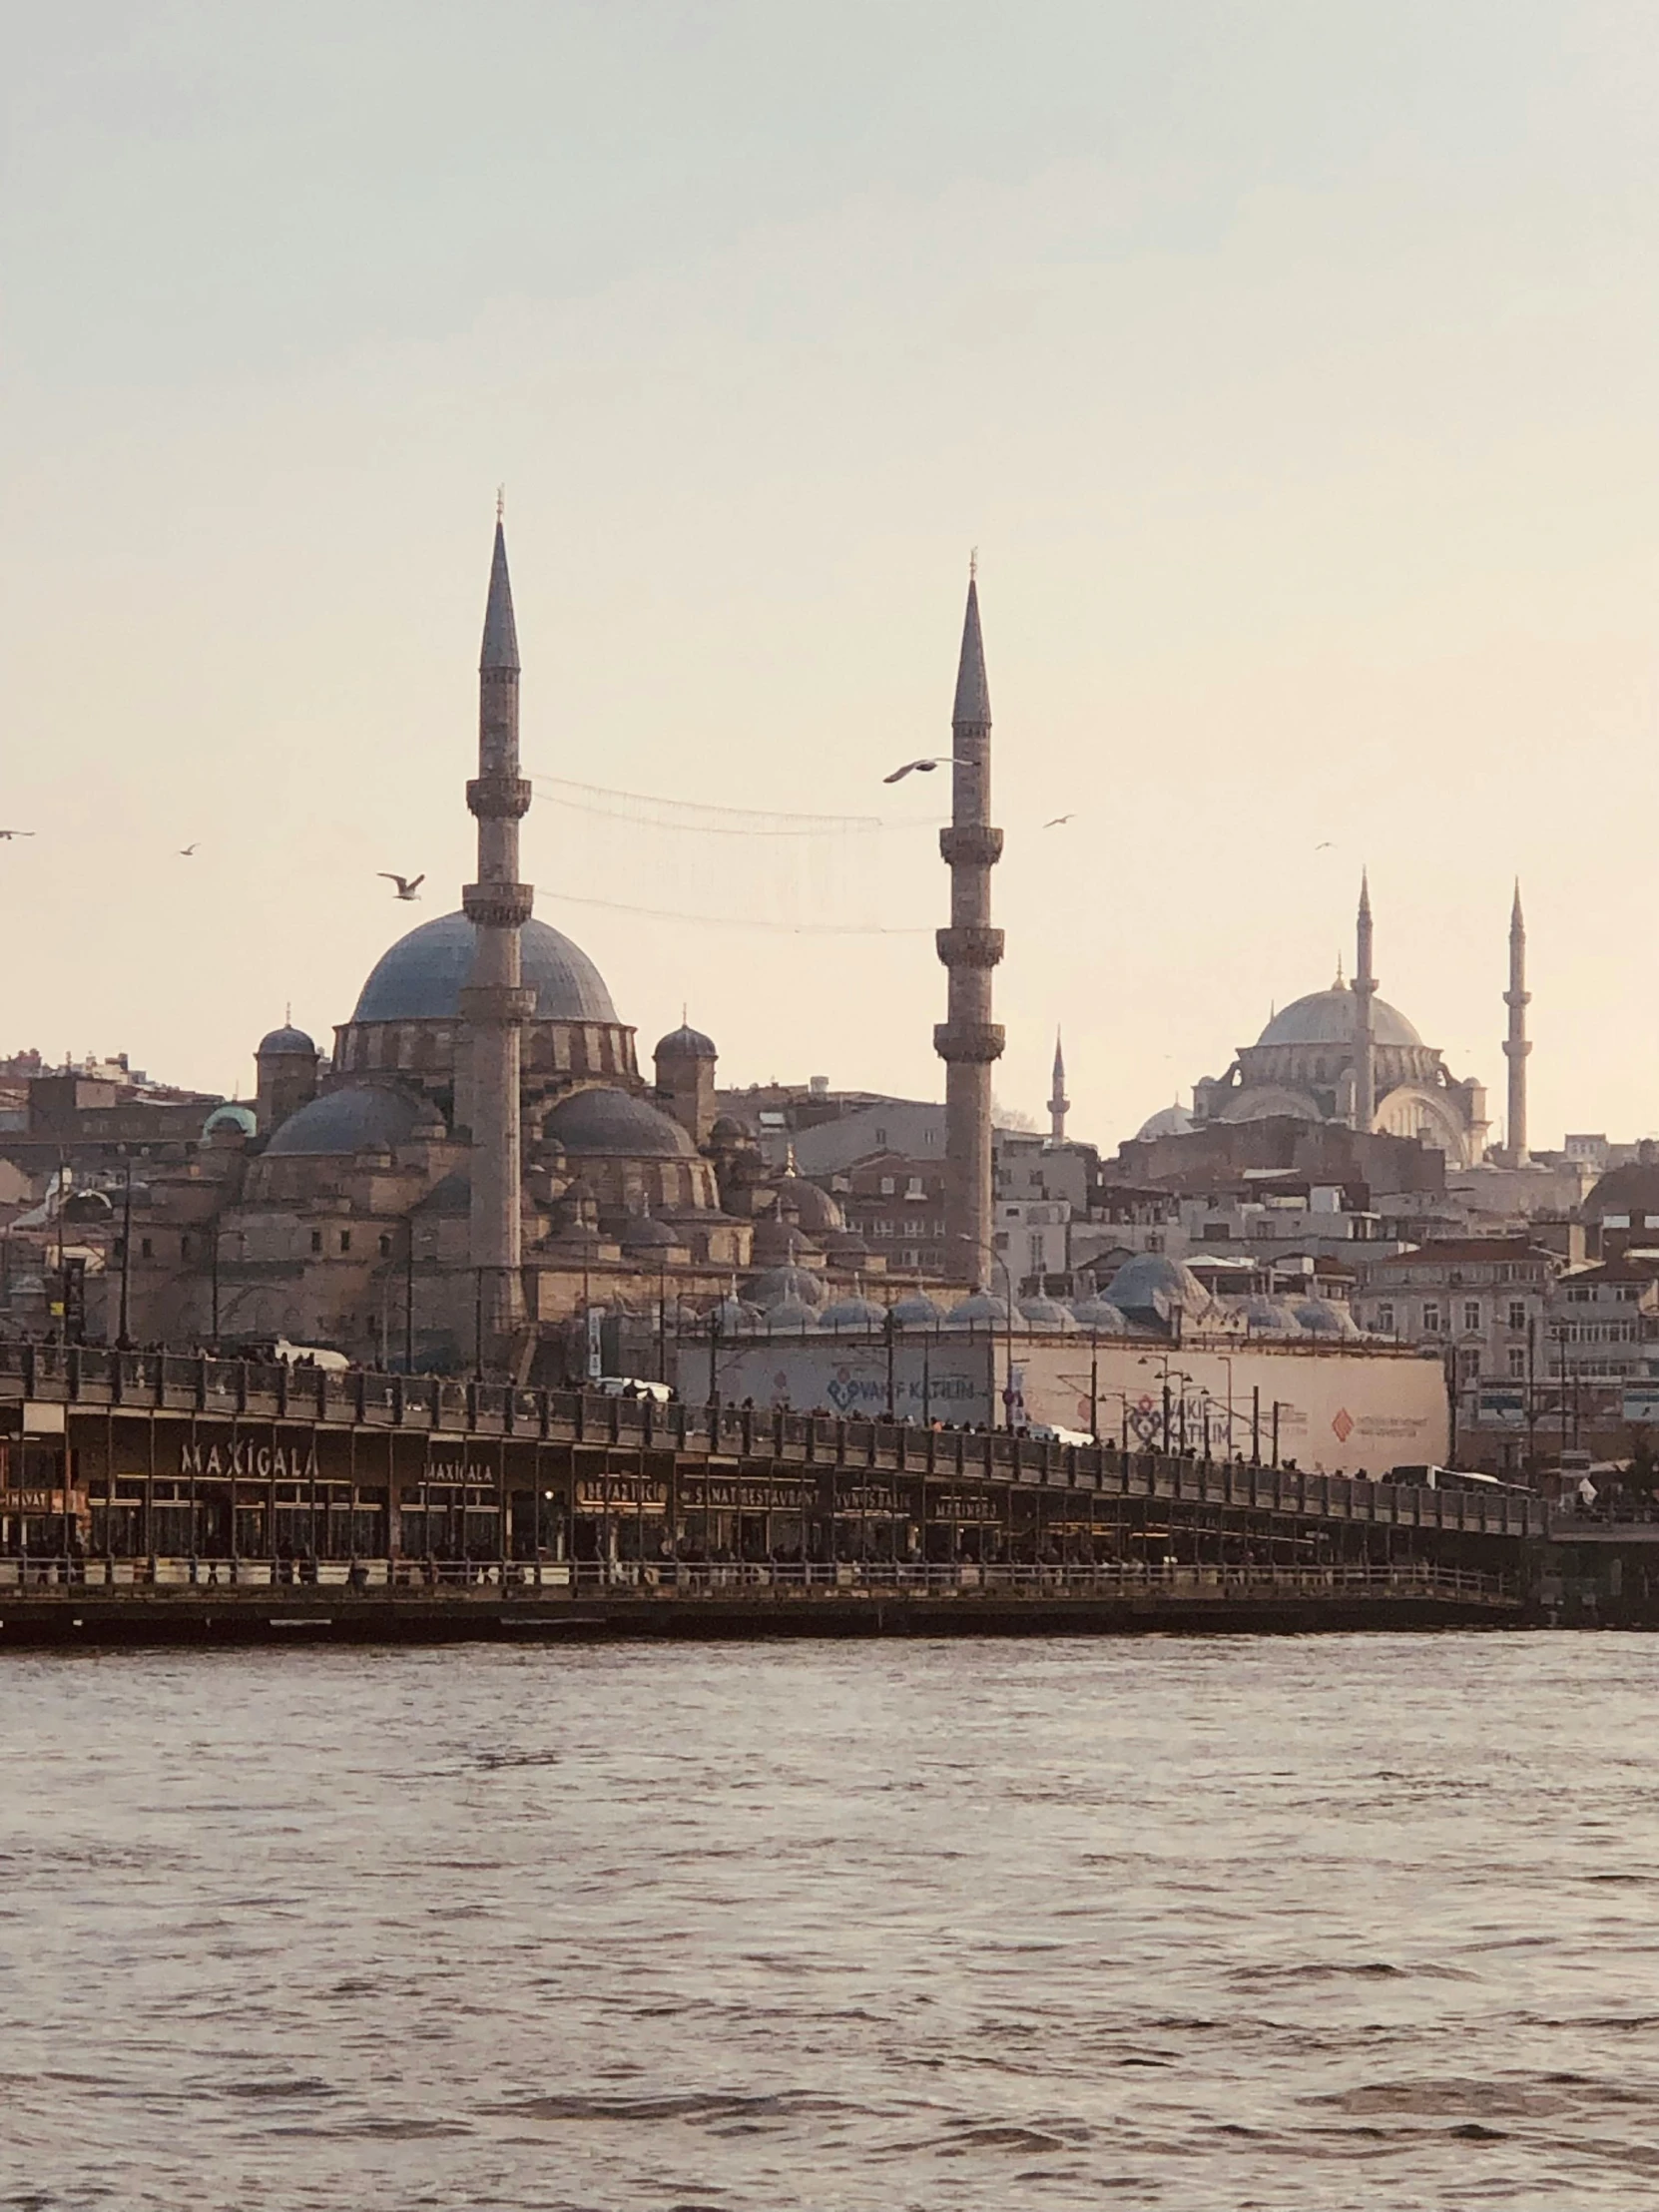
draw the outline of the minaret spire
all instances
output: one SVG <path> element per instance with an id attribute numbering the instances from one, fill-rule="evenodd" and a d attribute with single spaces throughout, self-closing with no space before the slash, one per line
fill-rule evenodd
<path id="1" fill-rule="evenodd" d="M 1531 999 L 1525 985 L 1526 936 L 1518 878 L 1515 882 L 1509 933 L 1509 986 L 1503 996 L 1508 1012 L 1508 1032 L 1503 1048 L 1507 1064 L 1507 1117 L 1505 1153 L 1506 1163 L 1514 1168 L 1527 1164 L 1528 1154 L 1526 1060 L 1532 1049 L 1526 1035 L 1525 1009 Z"/>
<path id="2" fill-rule="evenodd" d="M 1369 888 L 1369 871 L 1363 868 L 1357 923 L 1357 958 L 1353 990 L 1355 1009 L 1354 1121 L 1356 1128 L 1369 1134 L 1374 1126 L 1377 1104 L 1373 999 L 1378 991 L 1373 962 L 1373 919 Z"/>
<path id="3" fill-rule="evenodd" d="M 1070 1102 L 1065 1093 L 1065 1077 L 1061 1033 L 1057 1026 L 1052 1075 L 1051 1097 L 1048 1103 L 1051 1120 L 1050 1141 L 1057 1146 L 1065 1141 L 1065 1124 Z"/>
<path id="4" fill-rule="evenodd" d="M 467 784 L 467 804 L 477 823 L 477 880 L 463 888 L 463 908 L 476 933 L 470 978 L 460 997 L 466 1027 L 470 1106 L 470 1261 L 475 1274 L 481 1355 L 491 1366 L 503 1365 L 522 1319 L 521 1134 L 521 1027 L 534 1010 L 534 994 L 521 986 L 520 935 L 533 906 L 533 886 L 519 882 L 519 823 L 531 804 L 531 786 L 519 773 L 519 655 L 499 501 L 481 650 L 478 776 Z"/>
<path id="5" fill-rule="evenodd" d="M 940 852 L 950 871 L 950 925 L 937 932 L 937 953 L 948 972 L 947 1020 L 934 1030 L 935 1049 L 946 1065 L 947 1272 L 972 1284 L 989 1284 L 992 1259 L 991 1066 L 1004 1050 L 1004 1030 L 992 1020 L 992 971 L 1002 955 L 1003 935 L 991 925 L 991 870 L 1002 852 L 1002 832 L 989 824 L 991 711 L 985 670 L 974 562 L 970 571 L 952 715 L 952 821 L 940 833 Z"/>

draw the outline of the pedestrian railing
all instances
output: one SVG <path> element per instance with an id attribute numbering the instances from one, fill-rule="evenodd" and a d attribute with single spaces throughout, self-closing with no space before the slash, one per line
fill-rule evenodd
<path id="1" fill-rule="evenodd" d="M 501 1596 L 519 1599 L 633 1596 L 640 1599 L 773 1598 L 842 1596 L 1080 1598 L 1179 1594 L 1200 1598 L 1421 1598 L 1500 1606 L 1519 1604 L 1520 1586 L 1508 1576 L 1424 1562 L 1294 1565 L 1115 1560 L 1094 1563 L 591 1561 L 117 1559 L 31 1557 L 0 1559 L 0 1587 L 62 1593 L 309 1588 L 356 1594 Z"/>

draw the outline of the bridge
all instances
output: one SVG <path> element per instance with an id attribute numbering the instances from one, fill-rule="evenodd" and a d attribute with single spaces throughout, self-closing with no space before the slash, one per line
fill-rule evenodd
<path id="1" fill-rule="evenodd" d="M 1520 1609 L 1533 1540 L 1546 1533 L 1543 1502 L 1520 1492 L 1442 1489 L 1313 1474 L 1289 1467 L 1049 1442 L 1018 1434 L 361 1371 L 341 1372 L 191 1354 L 5 1344 L 0 1356 L 0 1645 L 24 1637 L 286 1633 L 303 1621 L 351 1634 L 523 1634 L 532 1622 L 622 1633 L 856 1633 L 896 1626 L 1351 1625 L 1356 1619 L 1502 1617 Z"/>

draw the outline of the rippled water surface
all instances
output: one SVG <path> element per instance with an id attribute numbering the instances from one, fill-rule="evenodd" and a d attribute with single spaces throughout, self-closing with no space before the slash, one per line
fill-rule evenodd
<path id="1" fill-rule="evenodd" d="M 639 2208 L 1250 2207 L 1652 2206 L 1659 2194 L 1659 1637 L 1487 1636 L 19 1658 L 0 1667 L 0 2200 L 14 2207 Z"/>

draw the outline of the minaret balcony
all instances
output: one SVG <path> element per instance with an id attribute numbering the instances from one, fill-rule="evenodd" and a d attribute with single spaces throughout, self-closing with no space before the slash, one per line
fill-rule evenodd
<path id="1" fill-rule="evenodd" d="M 1005 1028 L 995 1023 L 947 1022 L 934 1027 L 934 1047 L 937 1055 L 950 1064 L 988 1064 L 1002 1056 L 1005 1043 Z"/>
<path id="2" fill-rule="evenodd" d="M 531 918 L 533 910 L 533 885 L 514 883 L 474 883 L 463 886 L 462 903 L 466 917 L 479 927 L 504 929 L 520 927 Z"/>
<path id="3" fill-rule="evenodd" d="M 474 817 L 483 820 L 520 820 L 527 814 L 532 803 L 533 789 L 529 780 L 514 776 L 486 775 L 469 781 L 466 788 L 467 806 Z"/>
<path id="4" fill-rule="evenodd" d="M 948 866 L 991 866 L 999 860 L 1003 846 L 1003 830 L 983 825 L 946 826 L 939 832 L 939 846 L 942 857 Z"/>
<path id="5" fill-rule="evenodd" d="M 935 932 L 938 958 L 947 967 L 990 969 L 1003 958 L 1004 934 L 1002 930 L 986 926 L 942 927 Z"/>

